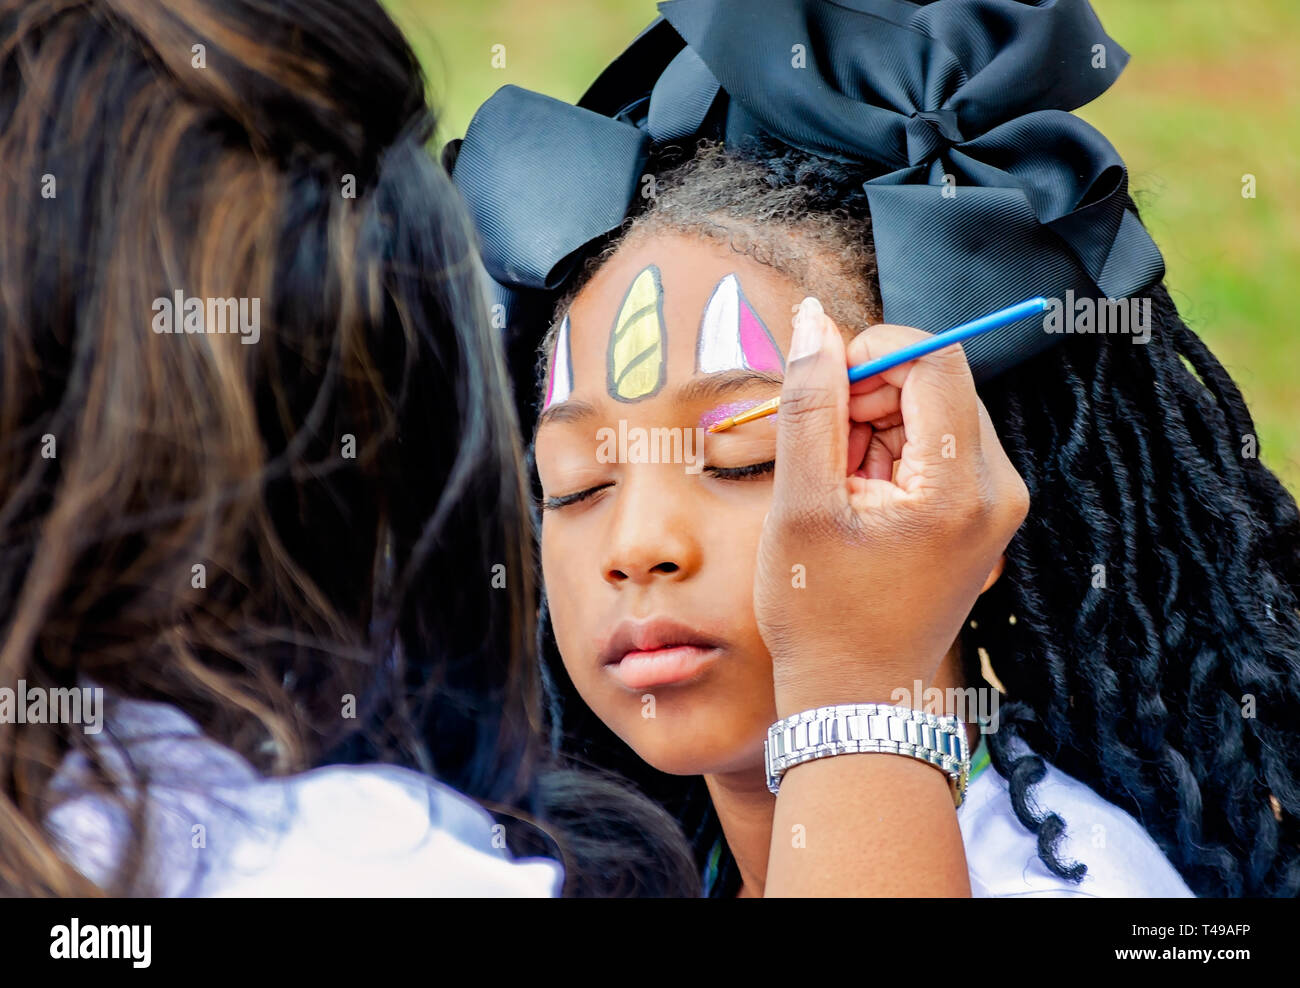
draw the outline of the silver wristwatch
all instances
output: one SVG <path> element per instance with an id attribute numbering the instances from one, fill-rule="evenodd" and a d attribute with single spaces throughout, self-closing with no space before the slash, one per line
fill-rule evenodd
<path id="1" fill-rule="evenodd" d="M 848 753 L 890 753 L 911 756 L 928 762 L 948 775 L 956 806 L 961 806 L 970 772 L 969 743 L 964 725 L 957 717 L 936 715 L 912 708 L 875 703 L 827 706 L 805 711 L 780 720 L 770 727 L 764 745 L 767 784 L 773 795 L 779 792 L 781 776 L 793 766 L 818 758 Z"/>

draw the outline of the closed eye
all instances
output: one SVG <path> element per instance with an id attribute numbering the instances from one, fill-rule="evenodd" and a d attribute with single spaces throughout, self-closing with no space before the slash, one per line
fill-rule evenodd
<path id="1" fill-rule="evenodd" d="M 716 479 L 729 480 L 742 480 L 755 478 L 774 473 L 775 459 L 758 463 L 732 468 L 715 467 L 705 466 L 705 472 Z"/>
<path id="2" fill-rule="evenodd" d="M 612 486 L 612 484 L 603 484 L 570 494 L 543 498 L 541 504 L 543 510 L 554 510 L 566 507 L 587 500 L 602 491 Z"/>
<path id="3" fill-rule="evenodd" d="M 716 479 L 727 480 L 742 480 L 753 479 L 774 473 L 775 459 L 763 462 L 730 468 L 706 466 L 703 471 Z M 543 498 L 541 504 L 542 510 L 556 510 L 585 501 L 609 488 L 613 484 L 604 484 L 569 494 Z"/>

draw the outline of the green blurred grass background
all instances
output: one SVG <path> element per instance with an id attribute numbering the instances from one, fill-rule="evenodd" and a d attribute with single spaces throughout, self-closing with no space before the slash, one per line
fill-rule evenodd
<path id="1" fill-rule="evenodd" d="M 1288 310 L 1300 269 L 1300 3 L 1290 0 L 1092 0 L 1106 30 L 1133 55 L 1116 86 L 1079 113 L 1109 137 L 1128 163 L 1133 191 L 1167 263 L 1167 282 L 1186 322 L 1204 337 L 1239 383 L 1256 419 L 1262 458 L 1295 491 L 1300 491 L 1300 341 Z M 571 101 L 656 13 L 651 0 L 385 0 L 390 11 L 412 40 L 428 74 L 432 99 L 443 115 L 439 142 L 462 135 L 477 105 L 507 82 Z M 1243 174 L 1256 177 L 1256 199 L 1243 198 Z M 493 68 L 493 45 L 505 45 L 505 67 Z"/>

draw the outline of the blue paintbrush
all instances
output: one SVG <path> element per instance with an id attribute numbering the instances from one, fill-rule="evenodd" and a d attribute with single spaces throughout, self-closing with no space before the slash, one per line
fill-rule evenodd
<path id="1" fill-rule="evenodd" d="M 849 368 L 848 375 L 850 382 L 857 382 L 946 347 L 1003 327 L 1044 311 L 1048 303 L 1044 297 L 1034 297 L 962 324 L 877 359 Z M 733 417 L 726 418 L 710 426 L 709 431 L 713 433 L 724 431 L 738 425 L 775 413 L 779 406 L 779 396 Z"/>

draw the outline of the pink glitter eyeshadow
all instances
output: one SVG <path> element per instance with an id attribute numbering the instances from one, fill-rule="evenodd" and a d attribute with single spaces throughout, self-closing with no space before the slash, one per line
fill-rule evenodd
<path id="1" fill-rule="evenodd" d="M 762 398 L 758 398 L 725 404 L 710 410 L 702 415 L 699 421 L 699 427 L 706 429 L 715 423 L 728 417 L 736 415 L 767 400 Z"/>

